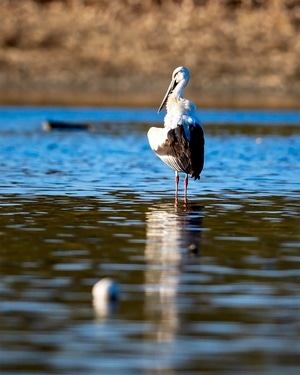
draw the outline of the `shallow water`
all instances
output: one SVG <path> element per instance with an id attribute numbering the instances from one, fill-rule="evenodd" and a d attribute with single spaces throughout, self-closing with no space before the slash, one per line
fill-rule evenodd
<path id="1" fill-rule="evenodd" d="M 245 112 L 200 112 L 206 130 L 206 163 L 200 182 L 189 181 L 189 202 L 185 207 L 181 194 L 178 207 L 174 205 L 173 173 L 149 149 L 145 134 L 156 118 L 152 110 L 28 108 L 3 108 L 0 112 L 0 162 L 1 330 L 1 374 L 41 373 L 46 374 L 171 374 L 232 373 L 297 374 L 300 368 L 299 270 L 300 254 L 300 122 L 299 113 Z M 117 279 L 121 286 L 121 301 L 113 306 L 93 302 L 91 290 L 94 283 L 105 275 Z M 48 118 L 91 121 L 96 124 L 93 132 L 43 132 L 41 122 Z M 188 249 L 192 243 L 197 247 L 194 253 Z"/>

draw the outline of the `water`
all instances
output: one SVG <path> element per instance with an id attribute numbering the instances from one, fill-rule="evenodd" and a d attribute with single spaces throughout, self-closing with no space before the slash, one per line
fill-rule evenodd
<path id="1" fill-rule="evenodd" d="M 207 374 L 257 373 L 270 374 L 298 374 L 300 369 L 299 269 L 300 255 L 300 119 L 298 112 L 232 112 L 204 111 L 199 114 L 206 125 L 206 162 L 200 181 L 189 183 L 189 203 L 185 207 L 181 194 L 178 207 L 174 205 L 173 173 L 149 149 L 145 133 L 157 118 L 154 110 L 31 108 L 6 107 L 0 110 L 0 197 L 1 347 L 0 362 L 1 374 Z M 117 279 L 121 286 L 121 301 L 115 306 L 93 302 L 91 291 L 93 284 L 106 275 Z M 42 131 L 41 122 L 47 118 L 69 120 L 91 121 L 96 124 L 93 132 Z M 193 243 L 195 251 L 188 249 Z"/>

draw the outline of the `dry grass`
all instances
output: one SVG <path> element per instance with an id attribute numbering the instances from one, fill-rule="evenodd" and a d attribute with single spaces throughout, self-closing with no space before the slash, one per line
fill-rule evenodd
<path id="1" fill-rule="evenodd" d="M 1 21 L 0 26 L 0 85 L 2 102 L 14 101 L 59 102 L 90 104 L 120 104 L 134 101 L 133 105 L 157 104 L 163 94 L 172 70 L 179 65 L 187 65 L 192 73 L 190 95 L 205 105 L 259 105 L 285 106 L 297 106 L 300 92 L 300 1 L 292 0 L 123 0 L 118 1 L 102 0 L 0 0 Z"/>

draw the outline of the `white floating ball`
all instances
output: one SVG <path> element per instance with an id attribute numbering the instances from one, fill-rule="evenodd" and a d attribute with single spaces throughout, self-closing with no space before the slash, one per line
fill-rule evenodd
<path id="1" fill-rule="evenodd" d="M 94 299 L 106 301 L 108 302 L 113 301 L 118 301 L 120 298 L 120 288 L 118 283 L 114 279 L 110 278 L 107 277 L 102 279 L 95 284 L 92 289 L 92 294 Z"/>
<path id="2" fill-rule="evenodd" d="M 115 312 L 117 308 L 120 297 L 120 288 L 118 282 L 110 278 L 103 278 L 94 285 L 92 289 L 93 301 L 93 305 L 95 312 L 97 318 L 102 321 L 104 319 Z"/>

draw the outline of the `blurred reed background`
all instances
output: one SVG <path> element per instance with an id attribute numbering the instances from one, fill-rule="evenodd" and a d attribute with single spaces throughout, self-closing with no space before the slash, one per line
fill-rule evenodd
<path id="1" fill-rule="evenodd" d="M 157 106 L 166 90 L 173 69 L 179 65 L 186 65 L 191 70 L 192 78 L 187 95 L 202 107 L 247 107 L 300 108 L 300 1 L 296 0 L 70 0 L 0 0 L 0 103 L 5 104 L 51 104 Z"/>

